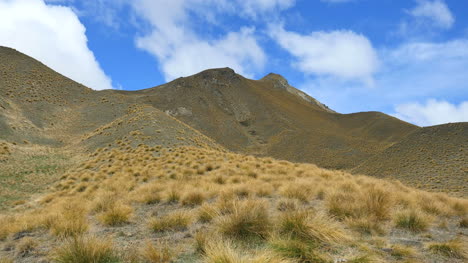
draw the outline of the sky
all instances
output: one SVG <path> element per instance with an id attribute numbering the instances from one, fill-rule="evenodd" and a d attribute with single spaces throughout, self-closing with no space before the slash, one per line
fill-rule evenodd
<path id="1" fill-rule="evenodd" d="M 58 72 L 96 90 L 109 89 L 137 90 L 162 84 L 177 78 L 194 74 L 209 68 L 229 67 L 245 77 L 259 79 L 271 72 L 283 75 L 292 86 L 302 90 L 338 112 L 380 111 L 421 126 L 427 126 L 451 122 L 468 121 L 468 1 L 462 0 L 0 0 L 0 45 L 14 48 L 37 59 Z"/>

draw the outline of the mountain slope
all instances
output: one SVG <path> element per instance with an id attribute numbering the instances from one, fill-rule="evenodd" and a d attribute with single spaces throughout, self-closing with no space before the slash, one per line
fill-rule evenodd
<path id="1" fill-rule="evenodd" d="M 151 145 L 193 145 L 204 144 L 218 148 L 215 142 L 172 117 L 152 107 L 137 105 L 127 97 L 116 94 L 110 91 L 94 91 L 61 75 L 35 60 L 12 49 L 0 47 L 0 109 L 0 139 L 21 145 L 30 143 L 58 147 L 84 147 L 90 151 L 129 136 L 133 133 L 141 133 L 141 138 L 132 140 L 135 145 L 143 141 Z M 197 143 L 192 142 L 196 139 Z"/>
<path id="2" fill-rule="evenodd" d="M 359 166 L 352 170 L 355 173 L 361 173 L 373 176 L 395 178 L 407 184 L 437 191 L 444 191 L 453 193 L 457 193 L 462 196 L 468 196 L 468 184 L 467 186 L 468 174 L 467 160 L 468 152 L 468 123 L 452 123 L 449 124 L 427 127 L 417 130 L 399 142 L 380 153 L 370 158 Z"/>
<path id="3" fill-rule="evenodd" d="M 251 80 L 238 75 L 230 68 L 208 70 L 190 77 L 182 78 L 154 88 L 131 92 L 118 92 L 134 98 L 140 103 L 151 105 L 179 119 L 212 138 L 225 147 L 231 150 L 244 153 L 264 155 L 294 161 L 315 163 L 323 167 L 339 169 L 344 168 L 351 168 L 376 153 L 384 149 L 418 128 L 415 126 L 378 112 L 357 113 L 345 115 L 336 113 L 311 97 L 289 85 L 283 77 L 272 73 L 260 80 Z"/>

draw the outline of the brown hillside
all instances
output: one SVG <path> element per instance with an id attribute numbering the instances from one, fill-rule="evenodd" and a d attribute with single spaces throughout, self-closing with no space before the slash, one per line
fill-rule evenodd
<path id="1" fill-rule="evenodd" d="M 0 106 L 0 139 L 19 144 L 31 143 L 40 145 L 77 147 L 86 146 L 86 149 L 97 149 L 115 141 L 133 138 L 132 143 L 136 145 L 144 140 L 152 145 L 197 145 L 208 144 L 214 147 L 218 147 L 213 141 L 174 118 L 152 107 L 134 104 L 128 97 L 116 94 L 111 91 L 94 91 L 65 77 L 50 69 L 41 63 L 12 49 L 6 48 L 0 48 Z"/>
<path id="2" fill-rule="evenodd" d="M 467 164 L 468 156 L 468 123 L 452 123 L 443 125 L 422 128 L 409 135 L 400 142 L 390 147 L 381 153 L 370 158 L 365 162 L 352 170 L 355 173 L 361 173 L 373 176 L 395 178 L 407 184 L 436 191 L 442 191 L 454 193 L 463 196 L 468 196 L 468 168 Z"/>
<path id="3" fill-rule="evenodd" d="M 187 78 L 180 78 L 167 84 L 150 89 L 132 92 L 118 92 L 134 98 L 141 103 L 151 105 L 173 116 L 199 130 L 230 150 L 244 153 L 264 155 L 294 161 L 315 163 L 323 167 L 339 169 L 344 168 L 352 168 L 372 155 L 381 151 L 418 128 L 415 126 L 378 112 L 357 113 L 345 115 L 336 113 L 304 93 L 290 86 L 284 78 L 273 73 L 260 80 L 250 80 L 238 75 L 230 68 L 208 70 Z"/>

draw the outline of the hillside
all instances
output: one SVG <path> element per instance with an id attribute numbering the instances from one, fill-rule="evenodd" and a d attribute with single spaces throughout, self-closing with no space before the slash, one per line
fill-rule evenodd
<path id="1" fill-rule="evenodd" d="M 383 178 L 392 178 L 400 180 L 406 184 L 421 188 L 457 194 L 461 196 L 468 196 L 468 187 L 467 183 L 468 177 L 467 154 L 468 148 L 468 123 L 452 123 L 443 125 L 422 128 L 412 133 L 401 141 L 397 143 L 380 153 L 372 157 L 351 171 L 354 173 L 360 173 Z"/>
<path id="2" fill-rule="evenodd" d="M 12 49 L 0 47 L 0 166 L 0 209 L 7 207 L 12 203 L 17 202 L 43 191 L 53 182 L 59 178 L 61 173 L 73 166 L 97 148 L 108 147 L 113 148 L 125 143 L 135 146 L 144 143 L 151 146 L 170 147 L 187 145 L 224 150 L 216 142 L 176 119 L 152 107 L 135 104 L 126 97 L 117 95 L 108 91 L 94 91 L 61 75 L 35 60 Z"/>
<path id="3" fill-rule="evenodd" d="M 162 148 L 143 145 L 133 148 L 126 143 L 115 149 L 98 149 L 93 156 L 67 172 L 43 195 L 17 206 L 14 211 L 0 217 L 0 260 L 19 262 L 183 262 L 231 263 L 246 262 L 253 263 L 334 262 L 466 262 L 467 224 L 468 203 L 466 199 L 459 199 L 409 188 L 400 183 L 323 169 L 311 164 L 299 164 L 194 147 Z"/>
<path id="4" fill-rule="evenodd" d="M 226 148 L 237 152 L 278 158 L 293 161 L 314 163 L 323 167 L 337 169 L 352 168 L 372 155 L 381 151 L 418 128 L 415 126 L 378 112 L 357 113 L 344 115 L 336 113 L 311 97 L 289 85 L 283 77 L 275 74 L 270 74 L 260 80 L 252 80 L 244 78 L 228 68 L 208 70 L 190 77 L 181 78 L 157 87 L 145 90 L 119 93 L 133 98 L 140 103 L 151 105 L 175 117 L 200 131 Z"/>

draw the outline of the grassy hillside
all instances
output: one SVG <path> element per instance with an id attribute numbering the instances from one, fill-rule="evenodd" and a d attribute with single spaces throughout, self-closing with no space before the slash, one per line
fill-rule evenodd
<path id="1" fill-rule="evenodd" d="M 335 262 L 339 260 L 350 262 L 463 262 L 466 258 L 468 201 L 439 194 L 433 194 L 409 188 L 397 182 L 381 180 L 363 176 L 355 176 L 342 172 L 325 170 L 309 164 L 298 164 L 266 158 L 260 158 L 195 147 L 165 148 L 142 146 L 135 148 L 123 143 L 119 148 L 98 149 L 93 157 L 63 175 L 48 194 L 16 207 L 17 211 L 4 215 L 0 220 L 0 243 L 5 249 L 0 251 L 0 257 L 13 259 L 17 262 L 38 262 L 51 259 L 57 262 L 71 262 L 70 257 L 83 257 L 100 258 L 99 262 L 240 262 Z"/>
<path id="2" fill-rule="evenodd" d="M 400 180 L 408 185 L 440 192 L 440 191 L 467 197 L 468 195 L 468 187 L 467 183 L 468 175 L 467 159 L 468 153 L 468 123 L 453 123 L 423 128 L 409 135 L 400 142 L 371 158 L 356 168 L 352 170 L 355 173 L 362 173 L 373 176 L 387 178 L 394 178 Z"/>

